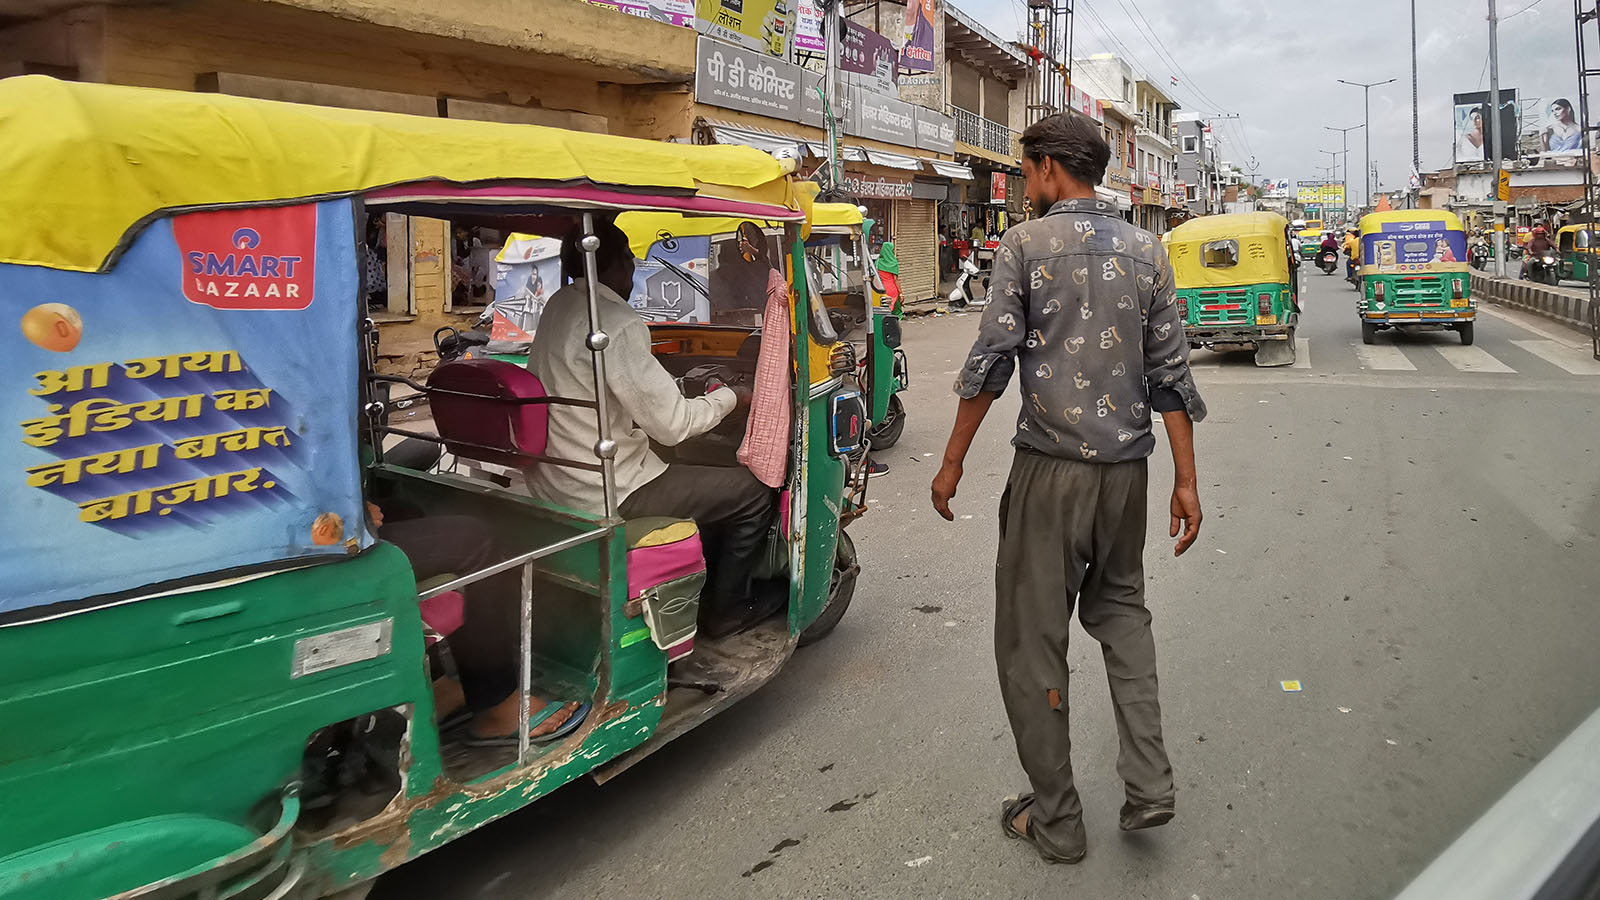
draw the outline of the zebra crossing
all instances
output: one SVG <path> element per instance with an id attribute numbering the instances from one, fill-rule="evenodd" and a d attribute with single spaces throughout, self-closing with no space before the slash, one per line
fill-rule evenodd
<path id="1" fill-rule="evenodd" d="M 1481 343 L 1465 347 L 1455 342 L 1453 335 L 1435 342 L 1408 340 L 1394 343 L 1383 339 L 1370 345 L 1346 338 L 1297 338 L 1297 359 L 1293 366 L 1276 369 L 1256 368 L 1249 352 L 1218 353 L 1202 349 L 1191 351 L 1190 365 L 1199 374 L 1293 373 L 1311 370 L 1332 374 L 1403 374 L 1520 375 L 1545 378 L 1600 377 L 1600 361 L 1595 360 L 1587 347 L 1575 342 L 1533 337 L 1502 339 L 1486 347 Z"/>

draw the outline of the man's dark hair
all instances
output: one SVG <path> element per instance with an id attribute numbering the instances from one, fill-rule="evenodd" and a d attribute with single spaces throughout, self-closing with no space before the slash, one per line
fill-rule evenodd
<path id="1" fill-rule="evenodd" d="M 1024 156 L 1037 164 L 1047 156 L 1053 159 L 1072 177 L 1089 185 L 1097 185 L 1103 180 L 1111 155 L 1110 149 L 1103 137 L 1099 125 L 1085 116 L 1065 114 L 1055 114 L 1043 118 L 1026 129 L 1020 139 Z"/>
<path id="2" fill-rule="evenodd" d="M 632 253 L 629 240 L 624 232 L 612 220 L 597 217 L 594 224 L 594 231 L 601 243 L 596 252 L 596 274 L 600 276 Z M 580 244 L 583 234 L 582 223 L 577 223 L 569 230 L 563 239 L 561 249 L 561 261 L 563 274 L 567 280 L 575 280 L 586 276 L 584 257 Z"/>

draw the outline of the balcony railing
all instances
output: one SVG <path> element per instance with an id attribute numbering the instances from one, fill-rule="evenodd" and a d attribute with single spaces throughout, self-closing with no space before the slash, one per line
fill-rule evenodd
<path id="1" fill-rule="evenodd" d="M 1016 155 L 1015 145 L 1016 133 L 1005 125 L 982 117 L 975 113 L 956 107 L 951 107 L 951 112 L 956 124 L 956 136 L 958 140 L 994 153 L 1010 157 Z"/>

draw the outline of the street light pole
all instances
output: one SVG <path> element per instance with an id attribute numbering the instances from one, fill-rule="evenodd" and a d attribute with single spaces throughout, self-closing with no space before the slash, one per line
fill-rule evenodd
<path id="1" fill-rule="evenodd" d="M 1345 128 L 1338 128 L 1330 126 L 1324 126 L 1325 130 L 1340 132 L 1343 140 L 1343 152 L 1348 153 L 1348 132 L 1360 128 L 1365 128 L 1365 125 L 1358 125 Z M 1348 192 L 1348 155 L 1345 156 L 1345 177 L 1343 182 L 1345 189 L 1346 196 L 1344 201 L 1347 209 L 1349 201 Z M 1349 215 L 1347 210 L 1346 217 L 1348 221 Z"/>
<path id="2" fill-rule="evenodd" d="M 1489 106 L 1489 122 L 1485 123 L 1490 129 L 1492 162 L 1490 167 L 1493 177 L 1491 189 L 1495 215 L 1502 218 L 1505 212 L 1499 192 L 1500 177 L 1502 162 L 1502 145 L 1497 34 L 1498 19 L 1496 13 L 1495 0 L 1488 0 L 1490 101 Z M 1498 223 L 1494 233 L 1495 261 L 1495 277 L 1505 277 L 1505 231 L 1502 223 Z"/>
<path id="3" fill-rule="evenodd" d="M 1364 203 L 1368 205 L 1371 201 L 1372 188 L 1370 176 L 1371 165 L 1370 146 L 1370 88 L 1390 84 L 1398 79 L 1392 78 L 1383 81 L 1370 83 L 1355 82 L 1342 79 L 1337 79 L 1341 83 L 1362 88 L 1364 93 L 1365 160 L 1366 166 L 1364 173 Z"/>
<path id="4" fill-rule="evenodd" d="M 1408 194 L 1410 201 L 1409 206 L 1414 209 L 1419 207 L 1420 191 L 1422 184 L 1420 169 L 1419 115 L 1418 108 L 1418 73 L 1416 27 L 1416 0 L 1411 0 L 1410 8 L 1411 20 L 1412 101 L 1413 111 L 1413 158 L 1412 176 L 1416 181 L 1416 185 Z"/>

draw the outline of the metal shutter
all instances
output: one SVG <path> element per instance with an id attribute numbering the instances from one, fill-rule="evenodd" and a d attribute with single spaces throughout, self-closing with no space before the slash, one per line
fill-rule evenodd
<path id="1" fill-rule="evenodd" d="M 900 270 L 899 279 L 903 301 L 913 302 L 935 298 L 938 293 L 938 248 L 936 230 L 936 205 L 932 200 L 896 200 L 893 218 L 893 238 Z"/>

